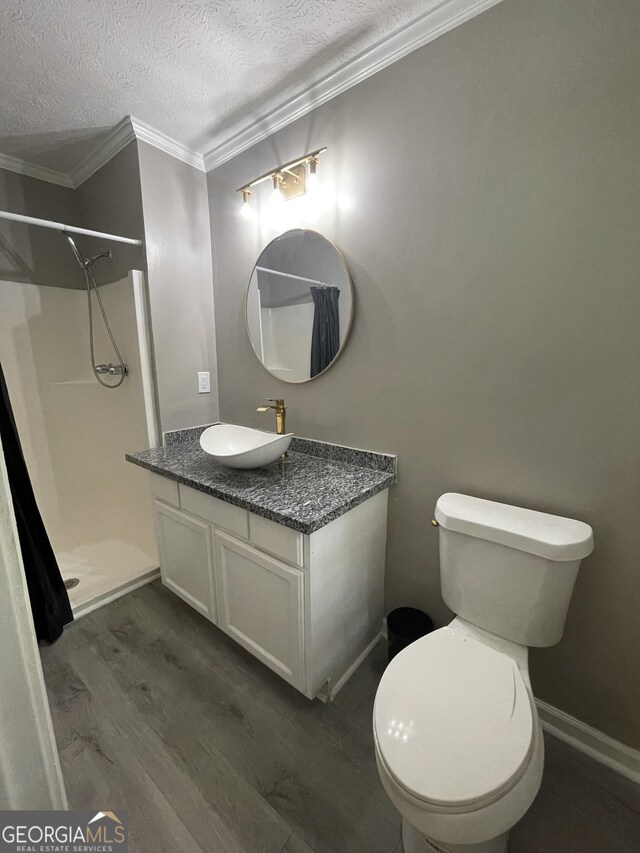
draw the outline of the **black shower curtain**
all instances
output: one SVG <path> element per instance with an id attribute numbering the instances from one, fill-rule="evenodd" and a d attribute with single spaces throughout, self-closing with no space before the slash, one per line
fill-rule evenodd
<path id="1" fill-rule="evenodd" d="M 314 304 L 314 315 L 312 335 L 310 377 L 314 377 L 323 371 L 328 366 L 338 353 L 340 345 L 339 311 L 338 306 L 340 288 L 333 286 L 314 286 L 310 288 Z"/>
<path id="2" fill-rule="evenodd" d="M 68 596 L 36 502 L 20 443 L 2 367 L 0 363 L 0 434 L 8 475 L 36 634 L 39 641 L 52 643 L 61 635 L 64 625 L 72 621 L 73 617 Z"/>

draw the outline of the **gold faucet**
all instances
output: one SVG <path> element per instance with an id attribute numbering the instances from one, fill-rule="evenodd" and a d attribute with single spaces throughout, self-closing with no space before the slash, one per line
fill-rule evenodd
<path id="1" fill-rule="evenodd" d="M 276 431 L 278 435 L 282 435 L 286 434 L 285 421 L 286 414 L 285 399 L 270 399 L 267 401 L 276 405 L 264 406 L 258 407 L 256 411 L 262 413 L 269 411 L 271 409 L 275 409 L 276 425 Z M 288 453 L 284 452 L 281 457 L 283 459 L 288 458 Z"/>

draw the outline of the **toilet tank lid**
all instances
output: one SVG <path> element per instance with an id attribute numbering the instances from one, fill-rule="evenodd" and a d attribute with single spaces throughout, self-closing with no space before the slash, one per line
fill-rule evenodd
<path id="1" fill-rule="evenodd" d="M 554 561 L 573 561 L 588 556 L 593 550 L 593 532 L 590 526 L 580 521 L 456 493 L 446 493 L 437 500 L 435 518 L 442 528 L 500 544 Z"/>

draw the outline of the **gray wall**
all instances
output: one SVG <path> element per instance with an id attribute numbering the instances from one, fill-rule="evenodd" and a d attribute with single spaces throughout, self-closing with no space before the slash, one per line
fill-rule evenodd
<path id="1" fill-rule="evenodd" d="M 138 145 L 148 271 L 148 278 L 161 426 L 163 431 L 210 422 L 218 418 L 215 330 L 211 278 L 210 228 L 207 201 L 207 187 L 204 173 L 143 142 Z M 211 394 L 197 394 L 197 371 L 211 371 Z"/>
<path id="2" fill-rule="evenodd" d="M 639 556 L 640 256 L 640 195 L 638 189 L 638 140 L 640 136 L 640 5 L 634 0 L 508 0 L 331 101 L 209 174 L 221 414 L 223 420 L 265 427 L 255 408 L 265 397 L 286 397 L 289 425 L 297 434 L 399 454 L 399 482 L 391 498 L 387 570 L 387 608 L 406 603 L 422 606 L 443 623 L 450 616 L 440 597 L 436 534 L 428 523 L 440 493 L 455 490 L 583 519 L 594 526 L 597 550 L 581 569 L 564 638 L 556 648 L 532 651 L 532 675 L 536 695 L 623 741 L 640 748 Z M 269 376 L 255 359 L 245 332 L 244 296 L 253 263 L 270 235 L 238 217 L 237 187 L 279 163 L 326 144 L 319 173 L 336 182 L 352 204 L 336 206 L 315 226 L 342 248 L 358 294 L 353 334 L 343 357 L 324 377 L 307 385 L 288 386 Z"/>
<path id="3" fill-rule="evenodd" d="M 144 224 L 137 143 L 133 141 L 81 185 L 78 189 L 83 228 L 144 240 Z M 137 247 L 119 243 L 107 242 L 100 238 L 83 237 L 79 235 L 76 239 L 77 244 L 84 256 L 92 255 L 107 248 L 112 248 L 113 258 L 111 263 L 101 262 L 95 269 L 95 276 L 99 285 L 120 280 L 132 269 L 146 270 L 146 258 L 144 247 Z"/>
<path id="4" fill-rule="evenodd" d="M 84 288 L 84 278 L 69 248 L 58 232 L 6 220 L 0 220 L 0 280 L 14 281 L 73 288 Z M 78 195 L 73 190 L 42 181 L 31 177 L 0 169 L 0 210 L 79 225 L 82 217 Z"/>
<path id="5" fill-rule="evenodd" d="M 119 279 L 131 268 L 145 269 L 156 375 L 157 406 L 161 430 L 214 421 L 218 416 L 210 241 L 206 180 L 203 173 L 145 143 L 133 141 L 79 188 L 83 223 L 86 227 L 145 240 L 143 249 L 112 243 L 114 258 L 111 264 L 101 263 L 95 274 L 100 284 Z M 211 371 L 212 389 L 210 394 L 198 395 L 196 373 L 202 370 Z M 86 254 L 98 251 L 106 245 L 100 238 L 78 238 Z"/>

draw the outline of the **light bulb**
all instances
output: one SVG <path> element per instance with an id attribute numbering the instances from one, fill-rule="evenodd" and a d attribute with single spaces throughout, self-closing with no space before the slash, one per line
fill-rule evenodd
<path id="1" fill-rule="evenodd" d="M 273 189 L 270 202 L 271 206 L 275 209 L 279 209 L 284 202 L 284 198 L 280 190 L 280 178 L 277 174 L 273 176 Z"/>
<path id="2" fill-rule="evenodd" d="M 252 207 L 250 203 L 251 190 L 247 188 L 241 191 L 243 200 L 240 211 L 240 215 L 246 220 L 250 220 L 253 218 L 254 212 Z"/>
<path id="3" fill-rule="evenodd" d="M 311 157 L 308 161 L 308 168 L 309 172 L 307 182 L 308 191 L 313 194 L 317 194 L 321 188 L 321 182 L 317 174 L 318 159 L 315 157 Z"/>
<path id="4" fill-rule="evenodd" d="M 322 183 L 319 177 L 316 172 L 311 172 L 308 177 L 307 185 L 309 193 L 313 194 L 317 194 L 321 189 Z"/>

